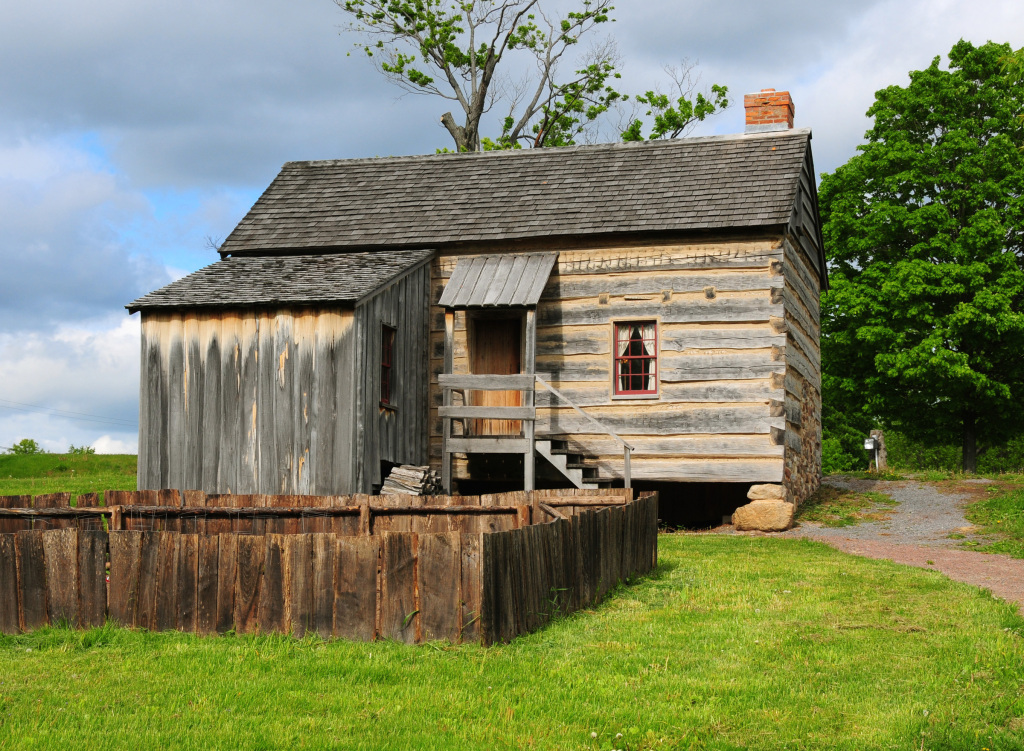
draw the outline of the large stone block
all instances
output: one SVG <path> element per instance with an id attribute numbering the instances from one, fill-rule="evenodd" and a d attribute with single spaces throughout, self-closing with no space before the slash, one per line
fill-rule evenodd
<path id="1" fill-rule="evenodd" d="M 776 484 L 757 484 L 751 486 L 747 494 L 748 499 L 753 501 L 768 500 L 786 500 L 784 486 Z"/>
<path id="2" fill-rule="evenodd" d="M 793 525 L 794 513 L 795 508 L 793 504 L 780 500 L 757 500 L 739 508 L 732 514 L 732 521 L 738 531 L 755 531 L 774 532 L 785 531 Z"/>

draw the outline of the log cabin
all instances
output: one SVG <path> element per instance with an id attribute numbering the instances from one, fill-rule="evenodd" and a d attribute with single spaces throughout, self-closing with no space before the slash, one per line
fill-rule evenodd
<path id="1" fill-rule="evenodd" d="M 472 492 L 527 487 L 632 485 L 661 491 L 664 517 L 712 522 L 742 505 L 752 484 L 775 484 L 782 499 L 796 505 L 815 490 L 820 480 L 821 416 L 819 293 L 827 284 L 809 129 L 794 129 L 790 94 L 767 89 L 745 97 L 745 134 L 533 150 L 288 163 L 218 250 L 222 260 L 126 306 L 143 317 L 138 488 L 194 488 L 216 493 L 372 493 L 392 464 L 430 464 L 441 470 L 446 488 Z"/>

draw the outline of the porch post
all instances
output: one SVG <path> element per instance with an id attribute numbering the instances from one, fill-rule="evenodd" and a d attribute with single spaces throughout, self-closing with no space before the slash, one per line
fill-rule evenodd
<path id="1" fill-rule="evenodd" d="M 535 420 L 525 420 L 524 425 L 524 435 L 527 446 L 524 455 L 524 490 L 529 491 L 535 490 L 535 455 L 534 450 L 535 428 Z M 535 375 L 536 333 L 536 310 L 530 307 L 526 312 L 526 328 L 525 335 L 523 372 L 530 375 Z M 535 380 L 524 394 L 523 406 L 535 408 Z"/>
<path id="2" fill-rule="evenodd" d="M 443 416 L 442 420 L 443 432 L 442 455 L 442 485 L 446 494 L 451 496 L 452 480 L 451 454 L 449 449 L 451 434 L 451 419 Z M 445 318 L 444 361 L 443 373 L 450 375 L 453 371 L 454 333 L 454 311 L 450 309 L 445 309 Z M 445 386 L 442 390 L 443 406 L 451 406 L 451 388 Z"/>

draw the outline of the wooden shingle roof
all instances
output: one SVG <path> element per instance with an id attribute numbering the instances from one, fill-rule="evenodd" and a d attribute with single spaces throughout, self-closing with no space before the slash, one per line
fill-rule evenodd
<path id="1" fill-rule="evenodd" d="M 201 307 L 208 308 L 244 307 L 286 304 L 336 303 L 345 306 L 353 305 L 402 273 L 428 261 L 434 255 L 432 250 L 401 250 L 387 253 L 359 252 L 340 254 L 331 254 L 235 257 L 226 258 L 144 296 L 126 306 L 128 311 Z"/>
<path id="2" fill-rule="evenodd" d="M 467 154 L 288 163 L 220 248 L 222 254 L 301 253 L 315 250 L 432 247 L 459 241 L 491 241 L 557 236 L 756 227 L 787 224 L 791 215 L 801 170 L 810 142 L 809 130 L 791 130 L 773 133 L 680 139 L 654 142 Z"/>

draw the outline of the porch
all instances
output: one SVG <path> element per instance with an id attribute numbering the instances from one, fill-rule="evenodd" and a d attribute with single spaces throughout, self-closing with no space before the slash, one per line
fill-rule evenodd
<path id="1" fill-rule="evenodd" d="M 626 488 L 631 487 L 630 460 L 633 447 L 536 374 L 537 304 L 559 254 L 555 253 L 530 253 L 460 259 L 438 303 L 444 308 L 444 366 L 437 383 L 442 390 L 442 404 L 438 411 L 442 422 L 442 486 L 451 493 L 453 454 L 522 455 L 524 490 L 536 488 L 536 458 L 538 454 L 577 488 L 598 488 L 578 458 L 565 447 L 558 445 L 557 436 L 537 431 L 536 393 L 538 386 L 551 392 L 554 400 L 571 408 L 623 447 L 624 471 L 621 478 L 606 478 L 607 482 L 620 479 Z M 455 373 L 455 311 L 464 311 L 468 321 L 467 332 L 469 373 Z"/>

